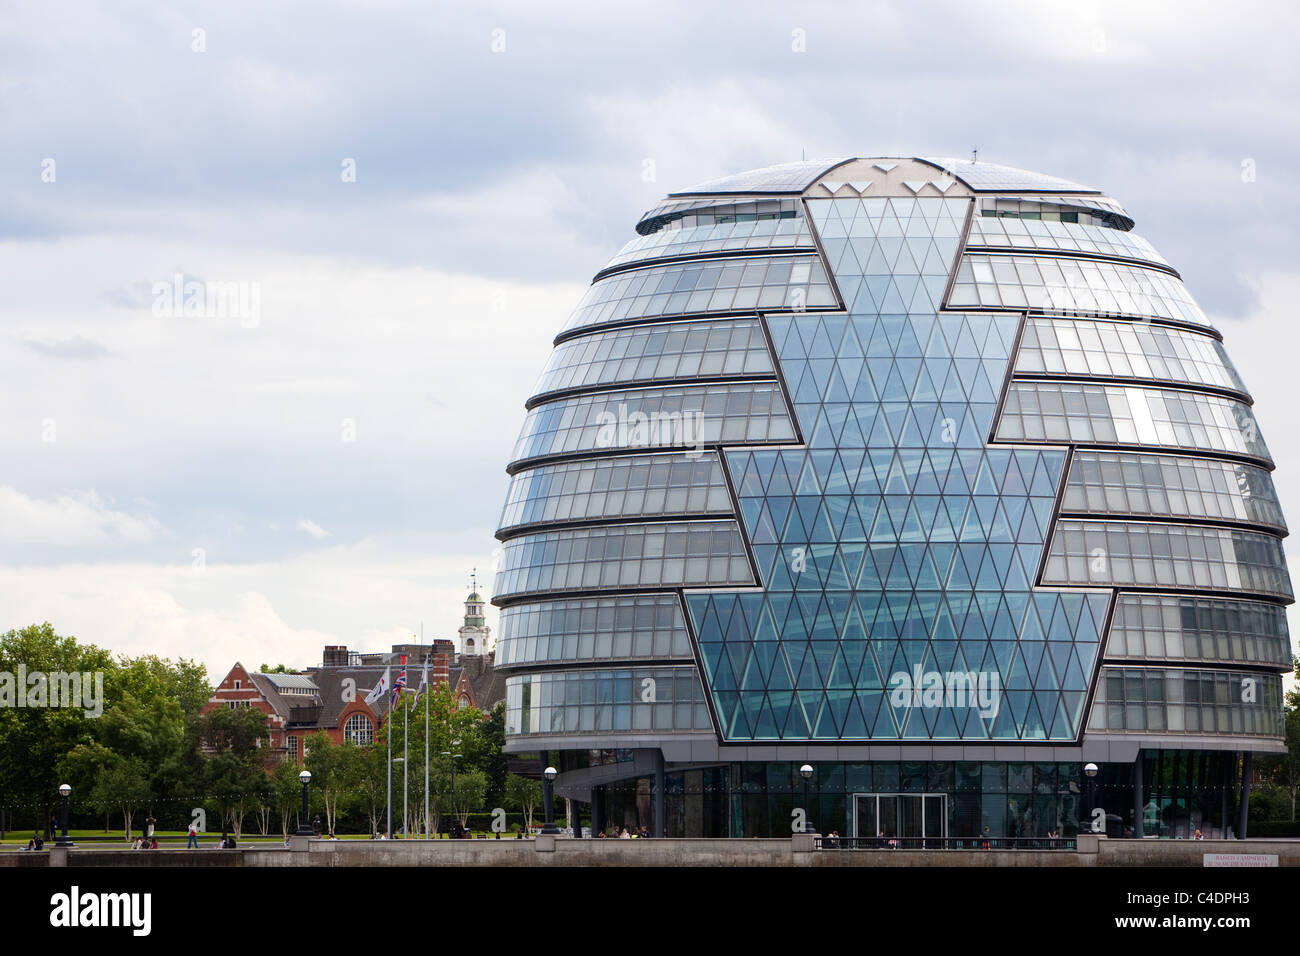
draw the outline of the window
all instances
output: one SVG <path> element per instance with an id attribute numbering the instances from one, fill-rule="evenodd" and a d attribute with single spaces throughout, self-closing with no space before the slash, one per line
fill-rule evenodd
<path id="1" fill-rule="evenodd" d="M 296 757 L 298 753 L 298 737 L 295 735 L 287 735 L 285 739 L 285 746 L 290 755 Z"/>
<path id="2" fill-rule="evenodd" d="M 242 684 L 241 680 L 236 679 L 234 682 L 234 689 L 238 690 L 241 689 Z"/>
<path id="3" fill-rule="evenodd" d="M 344 728 L 344 739 L 360 745 L 368 745 L 372 743 L 374 738 L 373 726 L 369 718 L 362 714 L 354 714 L 347 719 Z"/>
<path id="4" fill-rule="evenodd" d="M 462 694 L 459 699 L 457 708 L 462 710 L 467 708 L 471 705 L 468 696 Z"/>

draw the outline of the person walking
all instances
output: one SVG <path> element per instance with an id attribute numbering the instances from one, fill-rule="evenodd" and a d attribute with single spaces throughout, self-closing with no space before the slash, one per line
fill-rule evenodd
<path id="1" fill-rule="evenodd" d="M 187 845 L 187 849 L 193 848 L 198 849 L 197 824 L 192 821 L 189 826 L 188 830 Z"/>

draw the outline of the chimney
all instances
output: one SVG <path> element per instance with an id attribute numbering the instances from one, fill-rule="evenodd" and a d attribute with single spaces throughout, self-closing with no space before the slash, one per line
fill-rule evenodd
<path id="1" fill-rule="evenodd" d="M 431 670 L 431 683 L 435 687 L 449 682 L 450 667 L 454 654 L 455 645 L 452 641 L 444 639 L 435 639 L 433 643 Z"/>
<path id="2" fill-rule="evenodd" d="M 344 667 L 348 666 L 349 660 L 349 655 L 347 645 L 327 645 L 324 647 L 322 663 L 324 667 Z"/>

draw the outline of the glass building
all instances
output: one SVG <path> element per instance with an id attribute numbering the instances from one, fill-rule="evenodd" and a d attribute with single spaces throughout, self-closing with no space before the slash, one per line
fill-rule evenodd
<path id="1" fill-rule="evenodd" d="M 508 751 L 541 753 L 562 772 L 556 786 L 601 831 L 637 824 L 668 835 L 787 836 L 803 802 L 801 764 L 813 765 L 808 815 L 822 831 L 850 836 L 1033 837 L 1104 825 L 1113 836 L 1236 832 L 1252 754 L 1282 751 L 1282 676 L 1292 665 L 1284 608 L 1292 599 L 1271 460 L 1242 379 L 1176 270 L 1141 236 L 1121 204 L 1088 186 L 1004 166 L 947 159 L 854 159 L 784 164 L 712 181 L 670 195 L 636 223 L 636 236 L 603 268 L 556 337 L 511 458 L 494 603 L 501 608 L 497 665 L 506 669 Z"/>

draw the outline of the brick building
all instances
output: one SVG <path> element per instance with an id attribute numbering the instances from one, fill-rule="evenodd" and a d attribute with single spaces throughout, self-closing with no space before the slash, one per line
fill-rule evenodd
<path id="1" fill-rule="evenodd" d="M 267 714 L 270 733 L 268 763 L 288 759 L 303 761 L 303 740 L 323 730 L 337 743 L 348 739 L 360 744 L 371 744 L 388 713 L 388 694 L 369 705 L 364 699 L 389 667 L 395 681 L 403 653 L 407 656 L 407 686 L 413 690 L 419 688 L 424 659 L 430 657 L 430 683 L 434 688 L 449 683 L 458 707 L 476 707 L 486 713 L 505 697 L 505 678 L 495 670 L 494 652 L 459 654 L 452 640 L 438 639 L 429 644 L 395 644 L 389 653 L 363 653 L 349 650 L 345 645 L 325 645 L 321 663 L 300 673 L 262 673 L 248 670 L 238 661 L 226 674 L 203 709 L 253 707 Z M 467 625 L 473 610 L 481 614 L 480 598 L 473 592 L 467 602 Z"/>

